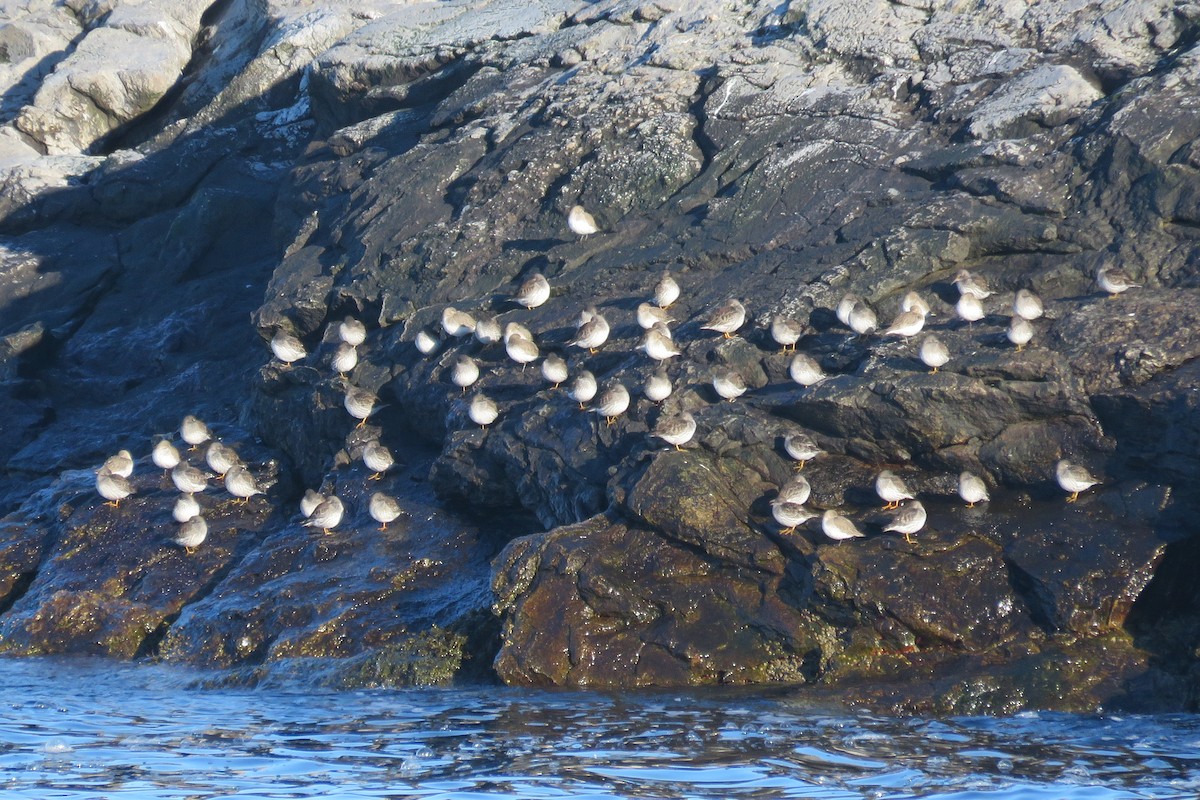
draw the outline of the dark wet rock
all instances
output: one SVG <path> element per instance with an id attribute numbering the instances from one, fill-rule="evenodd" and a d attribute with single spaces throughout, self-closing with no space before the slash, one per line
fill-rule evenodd
<path id="1" fill-rule="evenodd" d="M 249 683 L 336 656 L 331 685 L 442 683 L 496 659 L 494 673 L 510 683 L 620 685 L 785 681 L 841 686 L 880 706 L 952 713 L 1136 703 L 1144 687 L 1194 705 L 1197 599 L 1178 576 L 1195 563 L 1197 327 L 1195 229 L 1200 210 L 1195 11 L 1174 4 L 1111 3 L 1102 10 L 1046 2 L 1011 8 L 885 3 L 872 15 L 846 0 L 799 3 L 489 1 L 451 6 L 220 4 L 207 11 L 116 4 L 70 13 L 21 4 L 0 36 L 7 55 L 0 77 L 0 483 L 0 630 L 10 651 L 103 652 L 225 667 Z M 211 546 L 187 560 L 161 545 L 170 490 L 147 484 L 119 510 L 99 507 L 89 471 L 122 446 L 139 455 L 192 412 L 249 446 L 279 479 L 258 512 L 222 508 Z M 438 320 L 446 304 L 530 326 L 540 348 L 631 390 L 631 408 L 611 425 L 508 360 L 501 346 L 443 337 Z M 768 504 L 794 467 L 781 448 L 787 432 L 807 432 L 826 452 L 806 466 L 814 510 L 842 507 L 869 538 L 831 545 L 816 524 L 782 535 Z M 831 312 L 846 292 L 864 298 L 885 328 L 911 289 L 933 308 L 925 328 L 946 342 L 952 360 L 933 375 L 916 359 L 920 341 L 850 335 Z M 680 356 L 666 364 L 675 392 L 658 407 L 639 393 L 650 372 L 633 312 L 665 268 L 685 289 L 670 311 Z M 897 471 L 926 501 L 930 521 L 911 544 L 887 533 L 871 483 L 883 467 Z M 808 325 L 799 344 L 831 377 L 809 389 L 794 385 L 768 327 L 778 313 Z M 338 492 L 348 503 L 347 521 L 327 536 L 302 526 L 294 509 L 306 487 Z M 1035 290 L 1047 304 L 1029 347 L 1017 354 L 1005 335 L 1016 289 Z M 329 369 L 337 322 L 350 313 L 368 324 L 357 367 L 342 380 Z M 956 320 L 954 274 L 965 267 L 989 282 L 985 318 L 969 326 Z M 1060 457 L 1088 465 L 1104 482 L 1069 506 L 1052 476 Z M 611 338 L 594 354 L 567 345 L 586 305 L 610 318 Z M 680 453 L 649 436 L 660 417 L 693 412 L 699 430 Z M 732 296 L 746 303 L 747 322 L 732 340 L 701 329 L 702 320 Z M 398 495 L 412 515 L 380 533 L 365 511 L 375 488 Z M 341 404 L 348 383 L 379 393 L 381 408 L 359 429 Z M 1096 269 L 1121 265 L 1145 286 L 1109 300 L 1094 287 Z M 380 481 L 368 481 L 360 451 L 377 436 L 401 463 Z M 279 329 L 299 336 L 310 354 L 289 368 L 272 361 L 266 344 Z M 551 280 L 551 301 L 527 311 L 508 298 L 536 270 Z M 964 510 L 954 492 L 962 469 L 985 479 L 993 502 Z M 447 367 L 465 353 L 481 361 L 482 380 L 466 394 L 447 380 Z M 469 421 L 466 404 L 477 389 L 497 401 L 500 417 L 484 431 Z M 710 381 L 721 370 L 737 371 L 749 390 L 732 404 L 718 399 Z M 580 202 L 601 228 L 585 239 L 568 232 L 564 216 Z M 419 329 L 438 331 L 440 350 L 426 358 L 412 344 Z"/>

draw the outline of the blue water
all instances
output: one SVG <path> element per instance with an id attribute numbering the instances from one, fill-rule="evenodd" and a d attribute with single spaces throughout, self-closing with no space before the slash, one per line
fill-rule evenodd
<path id="1" fill-rule="evenodd" d="M 903 719 L 812 706 L 788 694 L 687 692 L 629 693 L 544 692 L 497 688 L 341 692 L 282 687 L 250 689 L 199 688 L 208 676 L 168 668 L 73 660 L 0 660 L 0 798 L 308 798 L 825 798 L 830 800 L 929 797 L 989 800 L 1115 800 L 1119 798 L 1194 798 L 1200 795 L 1200 716 L 1143 717 L 1031 713 L 1009 718 Z"/>

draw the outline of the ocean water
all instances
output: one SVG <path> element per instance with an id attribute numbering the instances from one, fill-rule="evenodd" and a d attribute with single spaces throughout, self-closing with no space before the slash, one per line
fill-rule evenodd
<path id="1" fill-rule="evenodd" d="M 820 798 L 832 800 L 932 797 L 979 800 L 1116 800 L 1120 798 L 1194 798 L 1200 795 L 1200 716 L 1119 716 L 1030 713 L 1008 718 L 908 719 L 811 706 L 791 692 L 545 692 L 492 687 L 422 690 L 318 691 L 298 686 L 250 689 L 200 688 L 206 676 L 177 669 L 88 661 L 0 659 L 0 798 L 446 798 Z"/>

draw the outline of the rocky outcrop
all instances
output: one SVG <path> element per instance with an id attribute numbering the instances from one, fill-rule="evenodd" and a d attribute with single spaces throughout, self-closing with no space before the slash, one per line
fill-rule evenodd
<path id="1" fill-rule="evenodd" d="M 0 32 L 7 56 L 0 149 L 0 409 L 20 424 L 1 429 L 0 643 L 10 652 L 101 652 L 226 668 L 238 681 L 336 656 L 331 685 L 440 681 L 469 674 L 520 684 L 611 686 L 791 682 L 885 707 L 967 714 L 1032 707 L 1192 707 L 1200 613 L 1177 564 L 1195 562 L 1189 518 L 1197 506 L 1196 333 L 1197 15 L 1189 4 L 1111 0 L 1081 5 L 921 4 L 472 0 L 455 4 L 218 4 L 206 10 L 117 3 L 107 16 L 25 3 Z M 192 558 L 166 547 L 168 491 L 141 472 L 134 502 L 101 509 L 89 472 L 122 445 L 141 450 L 190 412 L 216 421 L 277 483 L 253 512 L 216 501 L 222 534 Z M 442 335 L 439 320 L 447 305 L 529 327 L 540 349 L 631 391 L 631 406 L 611 425 L 506 356 L 503 345 Z M 826 452 L 808 465 L 812 509 L 842 508 L 868 537 L 832 544 L 815 524 L 782 532 L 768 503 L 794 470 L 781 442 L 803 431 Z M 844 294 L 860 296 L 886 325 L 914 289 L 931 305 L 926 327 L 946 343 L 951 360 L 934 375 L 917 359 L 918 338 L 854 336 L 833 313 Z M 684 287 L 669 311 L 678 355 L 666 365 L 675 391 L 658 405 L 638 389 L 656 367 L 641 351 L 635 311 L 665 269 Z M 898 472 L 923 499 L 930 518 L 911 542 L 885 531 L 871 483 L 882 468 Z M 808 388 L 795 385 L 768 326 L 780 314 L 805 324 L 799 345 L 830 377 Z M 292 509 L 304 487 L 341 495 L 350 513 L 328 536 L 302 526 Z M 1020 353 L 1005 337 L 1015 290 L 1034 290 L 1047 307 Z M 329 363 L 346 314 L 369 324 L 356 367 L 340 377 Z M 1053 481 L 1056 460 L 1085 463 L 1103 482 L 1070 505 Z M 985 317 L 968 325 L 955 317 L 959 269 L 986 279 Z M 593 304 L 611 321 L 611 337 L 594 353 L 571 345 L 580 312 Z M 688 411 L 699 421 L 697 437 L 677 451 L 650 435 L 662 417 Z M 729 340 L 701 327 L 715 307 L 735 296 L 749 309 L 746 324 Z M 411 516 L 381 533 L 365 512 L 377 487 L 401 498 Z M 348 384 L 379 394 L 381 407 L 358 429 L 341 404 Z M 279 330 L 300 337 L 309 355 L 289 368 L 273 363 L 266 343 Z M 359 459 L 376 436 L 403 464 L 374 482 Z M 954 493 L 960 470 L 984 476 L 992 502 L 966 509 Z M 550 278 L 550 301 L 526 310 L 510 297 L 534 271 Z M 1141 286 L 1108 299 L 1094 283 L 1101 266 L 1125 268 Z M 466 393 L 449 381 L 450 366 L 463 354 L 478 360 L 483 377 Z M 475 390 L 498 402 L 498 420 L 482 429 L 467 414 Z M 718 398 L 711 379 L 732 369 L 748 387 L 735 402 Z M 579 238 L 564 223 L 576 203 L 594 214 L 599 231 Z M 413 344 L 423 329 L 439 340 L 428 356 Z"/>

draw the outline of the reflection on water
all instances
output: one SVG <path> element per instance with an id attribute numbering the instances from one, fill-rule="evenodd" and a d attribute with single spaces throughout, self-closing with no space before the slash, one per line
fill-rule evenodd
<path id="1" fill-rule="evenodd" d="M 1200 794 L 1200 718 L 1194 716 L 1114 717 L 1032 714 L 1003 719 L 944 719 L 894 718 L 817 708 L 778 693 L 553 693 L 494 688 L 326 693 L 284 688 L 243 690 L 189 688 L 196 676 L 171 669 L 73 661 L 0 659 L 0 785 L 4 798 L 195 797 L 508 798 L 894 798 L 934 796 L 959 799 L 1114 800 L 1121 798 L 1193 798 Z"/>

